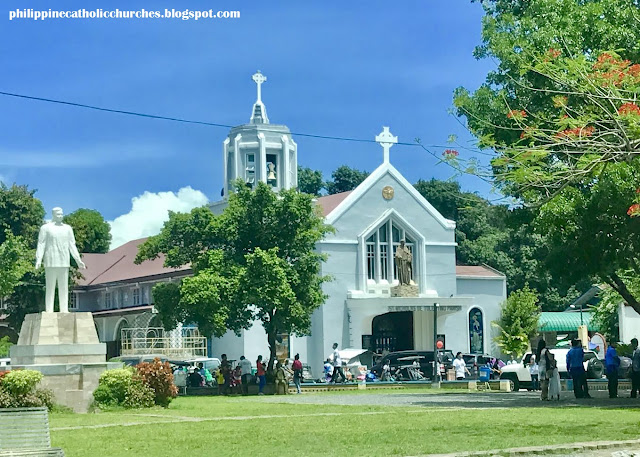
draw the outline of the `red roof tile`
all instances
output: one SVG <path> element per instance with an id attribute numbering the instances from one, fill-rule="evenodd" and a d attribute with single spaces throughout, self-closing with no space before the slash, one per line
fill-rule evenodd
<path id="1" fill-rule="evenodd" d="M 328 216 L 348 195 L 353 191 L 347 191 L 340 193 L 319 197 L 316 202 L 322 207 L 323 216 Z"/>
<path id="2" fill-rule="evenodd" d="M 152 261 L 146 261 L 139 265 L 134 263 L 138 250 L 138 246 L 146 240 L 146 238 L 131 241 L 105 254 L 83 254 L 82 259 L 88 268 L 79 272 L 84 276 L 78 282 L 78 286 L 91 286 L 167 274 L 181 272 L 186 272 L 190 270 L 190 266 L 186 266 L 176 269 L 163 267 L 164 256 L 160 256 Z"/>
<path id="3" fill-rule="evenodd" d="M 505 276 L 498 271 L 488 266 L 478 266 L 456 265 L 456 276 L 466 276 L 489 277 L 495 277 L 500 278 Z"/>

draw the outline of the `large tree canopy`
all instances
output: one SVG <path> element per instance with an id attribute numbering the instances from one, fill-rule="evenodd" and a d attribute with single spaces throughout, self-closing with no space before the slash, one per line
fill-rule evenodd
<path id="1" fill-rule="evenodd" d="M 195 322 L 205 335 L 221 336 L 228 330 L 239 331 L 250 327 L 255 320 L 260 320 L 266 332 L 270 349 L 270 369 L 275 359 L 277 335 L 281 333 L 309 334 L 311 325 L 311 313 L 326 300 L 320 285 L 328 279 L 319 273 L 323 256 L 315 251 L 315 246 L 332 228 L 324 224 L 312 195 L 285 189 L 277 194 L 266 184 L 260 182 L 253 191 L 238 183 L 237 190 L 230 197 L 228 206 L 220 216 L 214 216 L 207 207 L 197 208 L 187 214 L 171 213 L 160 234 L 150 238 L 140 246 L 136 262 L 141 262 L 165 254 L 165 265 L 172 267 L 191 264 L 195 275 L 183 280 L 181 284 L 162 284 L 154 287 L 154 300 L 166 328 L 173 328 L 180 322 Z"/>
<path id="2" fill-rule="evenodd" d="M 488 75 L 486 83 L 473 93 L 461 88 L 456 91 L 454 101 L 458 114 L 466 118 L 468 127 L 478 138 L 479 147 L 492 150 L 491 172 L 497 186 L 537 211 L 533 226 L 545 239 L 548 254 L 545 259 L 547 270 L 566 281 L 604 280 L 640 312 L 640 303 L 626 285 L 621 272 L 631 269 L 640 275 L 636 259 L 640 253 L 636 237 L 640 230 L 640 220 L 630 218 L 640 214 L 638 162 L 640 150 L 640 107 L 635 103 L 640 87 L 640 14 L 638 2 L 629 0 L 544 0 L 516 1 L 482 1 L 486 13 L 483 22 L 483 44 L 476 49 L 476 57 L 494 59 L 499 67 Z M 466 169 L 456 153 L 444 157 L 461 169 Z"/>
<path id="3" fill-rule="evenodd" d="M 104 219 L 100 212 L 94 210 L 81 208 L 65 216 L 63 221 L 73 227 L 76 242 L 79 252 L 84 253 L 104 253 L 108 252 L 111 240 L 110 226 Z"/>
<path id="4" fill-rule="evenodd" d="M 482 44 L 474 51 L 478 58 L 492 58 L 499 67 L 488 74 L 486 83 L 472 94 L 460 87 L 454 95 L 458 114 L 466 117 L 469 128 L 479 139 L 480 148 L 494 148 L 498 155 L 492 162 L 496 182 L 511 195 L 522 198 L 528 203 L 543 203 L 567 185 L 588 183 L 602 172 L 605 163 L 629 159 L 638 150 L 640 109 L 634 104 L 640 81 L 640 15 L 639 2 L 628 0 L 554 0 L 504 1 L 482 1 L 486 14 L 483 21 Z"/>

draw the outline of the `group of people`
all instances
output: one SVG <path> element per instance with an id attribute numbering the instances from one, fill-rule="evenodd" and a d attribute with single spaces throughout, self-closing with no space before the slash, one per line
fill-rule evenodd
<path id="1" fill-rule="evenodd" d="M 248 395 L 250 385 L 255 377 L 251 361 L 242 356 L 234 368 L 226 354 L 222 354 L 220 365 L 212 372 L 201 362 L 195 367 L 177 367 L 173 373 L 176 384 L 192 387 L 217 386 L 219 395 L 239 394 Z M 275 375 L 276 393 L 288 393 L 289 378 L 293 378 L 298 393 L 301 393 L 301 384 L 303 377 L 303 366 L 297 353 L 290 369 L 280 361 L 276 363 Z M 255 380 L 258 384 L 258 394 L 263 396 L 266 383 L 266 376 L 267 366 L 260 354 L 256 361 Z"/>

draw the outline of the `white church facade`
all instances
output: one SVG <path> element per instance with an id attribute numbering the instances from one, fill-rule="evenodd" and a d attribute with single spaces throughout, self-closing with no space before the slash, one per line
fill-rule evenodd
<path id="1" fill-rule="evenodd" d="M 382 164 L 353 191 L 320 197 L 317 201 L 327 222 L 336 229 L 317 245 L 317 249 L 329 258 L 322 266 L 322 274 L 334 278 L 322 286 L 328 300 L 312 315 L 312 332 L 310 336 L 281 335 L 279 352 L 282 357 L 292 357 L 297 352 L 317 376 L 335 342 L 342 348 L 362 348 L 379 352 L 401 350 L 433 350 L 437 340 L 449 350 L 476 353 L 500 354 L 493 341 L 495 332 L 490 323 L 499 318 L 501 304 L 506 298 L 506 279 L 504 275 L 486 266 L 456 266 L 455 222 L 445 218 L 390 164 L 390 148 L 397 140 L 386 127 L 375 139 L 382 147 Z M 298 148 L 287 126 L 270 124 L 261 95 L 261 85 L 267 80 L 260 72 L 253 76 L 258 86 L 258 98 L 253 107 L 250 123 L 233 128 L 223 143 L 222 166 L 225 178 L 221 201 L 210 203 L 211 210 L 218 214 L 225 209 L 232 182 L 242 178 L 250 187 L 259 181 L 270 184 L 275 190 L 297 187 Z M 108 253 L 95 255 L 85 261 L 94 276 L 92 284 L 83 283 L 75 290 L 79 309 L 93 311 L 104 341 L 117 336 L 126 314 L 135 315 L 134 302 L 107 310 L 104 295 L 107 289 L 126 288 L 125 297 L 134 297 L 133 289 L 141 283 L 152 285 L 154 281 L 173 280 L 190 273 L 189 269 L 170 271 L 161 267 L 161 259 L 137 266 L 129 259 Z M 258 323 L 238 336 L 231 332 L 211 342 L 210 356 L 218 356 L 223 353 L 236 360 L 242 355 L 254 361 L 260 353 L 267 358 L 269 353 L 266 335 Z M 411 253 L 409 294 L 397 294 L 398 276 L 394 255 L 402 239 Z M 143 303 L 139 299 L 135 304 L 147 314 L 153 311 L 150 288 Z M 100 283 L 100 264 L 107 265 L 104 275 L 118 278 L 118 282 Z M 103 259 L 111 255 L 113 265 Z M 120 268 L 123 274 L 114 274 Z"/>

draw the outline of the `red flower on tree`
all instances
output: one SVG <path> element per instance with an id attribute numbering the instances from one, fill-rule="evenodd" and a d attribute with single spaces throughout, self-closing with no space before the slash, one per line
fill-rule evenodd
<path id="1" fill-rule="evenodd" d="M 565 130 L 556 134 L 556 137 L 585 137 L 592 136 L 596 129 L 592 126 L 588 126 L 586 127 L 577 127 Z"/>
<path id="2" fill-rule="evenodd" d="M 640 205 L 639 203 L 635 203 L 628 208 L 627 214 L 632 217 L 636 217 L 640 216 Z"/>
<path id="3" fill-rule="evenodd" d="M 507 118 L 511 119 L 514 118 L 518 119 L 527 117 L 527 115 L 525 111 L 523 110 L 510 110 L 507 114 Z"/>
<path id="4" fill-rule="evenodd" d="M 626 103 L 622 105 L 621 105 L 619 109 L 618 110 L 618 114 L 623 115 L 629 115 L 631 114 L 640 115 L 640 107 L 633 103 Z"/>
<path id="5" fill-rule="evenodd" d="M 446 149 L 443 153 L 442 155 L 446 158 L 452 158 L 457 157 L 459 156 L 459 152 L 456 150 L 450 149 Z"/>
<path id="6" fill-rule="evenodd" d="M 548 51 L 548 52 L 552 58 L 556 58 L 560 56 L 563 53 L 559 50 L 557 50 L 553 48 L 550 48 Z"/>

